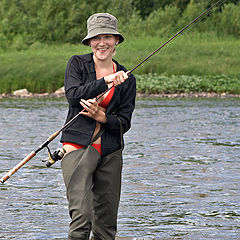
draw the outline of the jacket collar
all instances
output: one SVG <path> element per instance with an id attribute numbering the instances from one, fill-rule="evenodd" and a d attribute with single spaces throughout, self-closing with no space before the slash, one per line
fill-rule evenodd
<path id="1" fill-rule="evenodd" d="M 95 67 L 93 59 L 93 53 L 89 53 L 87 54 L 81 55 L 81 57 L 83 61 L 83 63 L 89 64 L 88 65 L 89 74 L 90 73 L 95 73 Z"/>

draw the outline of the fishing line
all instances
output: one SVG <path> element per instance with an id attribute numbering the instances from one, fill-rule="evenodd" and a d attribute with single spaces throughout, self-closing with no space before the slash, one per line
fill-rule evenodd
<path id="1" fill-rule="evenodd" d="M 4 183 L 6 181 L 17 171 L 30 160 L 40 151 L 44 148 L 48 148 L 48 144 L 56 138 L 60 133 L 61 132 L 74 122 L 80 114 L 82 114 L 83 109 L 82 111 L 77 114 L 60 129 L 47 138 L 47 140 L 40 145 L 37 149 L 33 151 L 29 154 L 13 168 L 6 173 L 0 180 L 0 182 Z M 209 13 L 215 7 L 216 7 L 222 2 L 220 6 L 227 0 L 219 0 L 209 8 L 188 24 L 173 36 L 158 48 L 139 63 L 131 70 L 126 73 L 129 74 L 145 62 L 156 53 L 174 39 L 181 34 L 193 24 L 201 19 L 204 15 Z M 114 84 L 99 96 L 96 98 L 96 102 L 97 101 L 107 92 L 113 87 L 114 87 Z M 58 156 L 60 154 L 59 153 L 62 154 L 63 153 L 59 152 L 58 152 Z"/>
<path id="2" fill-rule="evenodd" d="M 157 49 L 149 55 L 138 64 L 132 69 L 126 73 L 129 74 L 145 62 L 156 53 L 170 42 L 177 39 L 175 38 L 186 32 L 207 17 L 211 13 L 224 4 L 226 0 L 220 0 L 216 2 L 201 14 L 193 20 L 169 39 Z M 111 89 L 115 86 L 113 85 L 101 94 L 96 100 L 96 101 L 100 98 Z"/>
<path id="3" fill-rule="evenodd" d="M 194 24 L 195 25 L 192 25 L 180 34 L 185 34 L 190 30 L 195 27 L 201 22 L 208 17 L 212 15 L 211 14 L 220 8 L 221 8 L 221 6 L 228 0 L 224 0 L 218 4 L 215 8 L 213 8 L 203 16 L 197 20 Z M 214 2 L 214 0 L 210 1 L 213 2 Z"/>
<path id="4" fill-rule="evenodd" d="M 218 5 L 219 3 L 223 1 L 224 0 L 220 0 L 218 1 L 209 8 L 206 10 L 201 14 L 193 20 L 178 32 L 173 36 L 169 39 L 157 49 L 144 59 L 131 70 L 128 72 L 130 73 L 132 72 L 146 61 L 161 49 L 170 42 L 178 36 L 188 28 L 194 23 L 200 19 L 200 18 L 206 14 L 212 9 Z"/>
<path id="5" fill-rule="evenodd" d="M 186 34 L 195 27 L 201 22 L 207 18 L 207 17 L 211 16 L 211 14 L 220 8 L 227 0 L 224 0 L 218 4 L 215 8 L 213 8 L 208 12 L 200 18 L 192 25 L 188 28 L 183 31 L 178 37 Z M 166 51 L 168 46 L 168 49 L 174 42 L 178 38 L 174 38 L 169 44 L 163 51 Z M 211 3 L 214 2 L 214 0 L 212 0 L 210 4 L 211 7 Z"/>

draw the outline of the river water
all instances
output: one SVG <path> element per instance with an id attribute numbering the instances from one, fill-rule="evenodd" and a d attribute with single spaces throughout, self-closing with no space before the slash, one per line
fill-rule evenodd
<path id="1" fill-rule="evenodd" d="M 240 239 L 240 98 L 229 98 L 227 99 L 139 99 L 136 104 L 136 108 L 133 117 L 131 130 L 125 135 L 125 142 L 123 176 L 121 203 L 119 208 L 118 239 L 235 239 Z M 47 151 L 43 150 L 16 173 L 4 184 L 0 184 L 0 239 L 66 239 L 69 221 L 65 191 L 59 162 L 47 169 L 40 159 L 47 157 Z M 0 174 L 2 175 L 17 164 L 22 159 L 43 142 L 54 132 L 62 127 L 67 111 L 67 105 L 65 99 L 1 99 L 0 104 Z M 58 137 L 49 146 L 54 150 L 60 146 Z"/>

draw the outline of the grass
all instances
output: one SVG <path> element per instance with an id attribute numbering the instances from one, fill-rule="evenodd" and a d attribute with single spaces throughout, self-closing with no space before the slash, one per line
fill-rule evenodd
<path id="1" fill-rule="evenodd" d="M 134 71 L 134 74 L 138 76 L 138 91 L 144 92 L 169 92 L 208 91 L 240 93 L 239 84 L 240 86 L 240 40 L 230 37 L 222 38 L 218 38 L 214 35 L 208 34 L 191 34 L 186 33 L 178 37 L 174 40 Z M 63 86 L 64 74 L 67 62 L 70 57 L 75 54 L 84 54 L 90 52 L 90 48 L 82 45 L 61 44 L 49 45 L 36 43 L 26 49 L 19 51 L 13 48 L 4 52 L 0 52 L 0 93 L 9 93 L 16 89 L 26 88 L 31 92 L 52 92 Z M 117 54 L 114 58 L 130 70 L 167 40 L 167 38 L 162 38 L 142 36 L 144 37 L 125 39 L 127 41 L 117 47 Z"/>
<path id="2" fill-rule="evenodd" d="M 163 93 L 167 94 L 182 93 L 193 93 L 202 92 L 221 93 L 240 94 L 240 78 L 236 77 L 230 77 L 225 75 L 207 76 L 200 76 L 194 75 L 190 76 L 182 75 L 178 76 L 174 75 L 168 77 L 166 76 L 161 76 L 154 74 L 150 74 L 146 75 L 137 75 L 137 90 L 139 93 L 156 94 Z"/>
<path id="3" fill-rule="evenodd" d="M 145 73 L 156 73 L 160 75 L 219 75 L 223 74 L 236 76 L 240 74 L 239 63 L 240 65 L 240 40 L 234 39 L 230 37 L 226 38 L 218 38 L 214 36 L 201 34 L 191 34 L 179 36 L 163 48 L 138 70 L 140 74 Z M 168 39 L 146 38 L 132 40 L 129 45 L 123 47 L 123 51 L 121 52 L 119 57 L 123 58 L 131 68 L 166 41 Z"/>

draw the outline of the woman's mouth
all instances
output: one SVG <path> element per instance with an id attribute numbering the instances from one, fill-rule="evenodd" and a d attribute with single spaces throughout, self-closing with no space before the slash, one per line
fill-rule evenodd
<path id="1" fill-rule="evenodd" d="M 108 48 L 98 48 L 97 50 L 102 53 L 106 52 Z"/>

